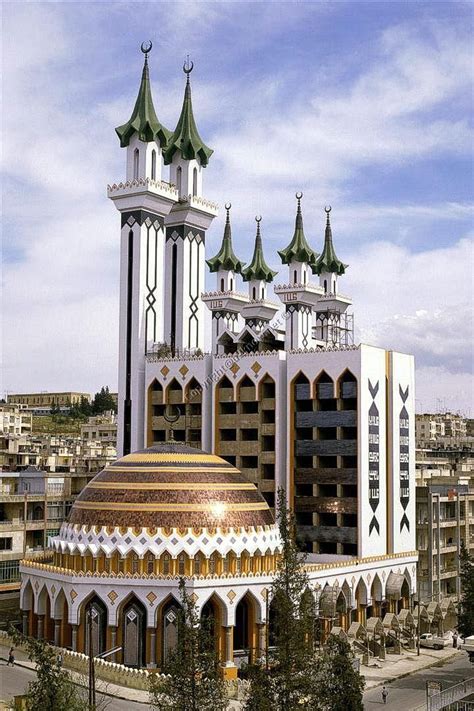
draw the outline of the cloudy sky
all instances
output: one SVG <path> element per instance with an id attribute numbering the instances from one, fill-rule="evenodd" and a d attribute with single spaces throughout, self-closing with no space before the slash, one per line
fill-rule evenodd
<path id="1" fill-rule="evenodd" d="M 350 265 L 340 290 L 353 296 L 357 337 L 362 341 L 412 353 L 417 357 L 417 410 L 454 409 L 468 413 L 472 405 L 472 125 L 472 5 L 461 2 L 208 2 L 120 2 L 4 3 L 4 103 L 3 340 L 4 346 L 3 391 L 73 389 L 93 392 L 104 384 L 117 388 L 119 215 L 106 197 L 106 185 L 124 178 L 124 157 L 113 129 L 128 119 L 137 93 L 143 58 L 138 47 L 143 40 L 153 39 L 150 66 L 156 112 L 166 127 L 174 128 L 181 107 L 184 79 L 181 67 L 188 52 L 195 64 L 192 80 L 195 115 L 202 136 L 215 152 L 205 173 L 204 195 L 222 205 L 231 200 L 235 246 L 241 259 L 251 258 L 255 214 L 261 212 L 267 262 L 278 269 L 277 249 L 288 245 L 293 230 L 296 190 L 303 190 L 305 233 L 316 250 L 321 250 L 324 227 L 323 205 L 331 203 L 333 232 L 338 256 Z M 222 213 L 208 233 L 208 255 L 216 251 L 223 229 Z"/>

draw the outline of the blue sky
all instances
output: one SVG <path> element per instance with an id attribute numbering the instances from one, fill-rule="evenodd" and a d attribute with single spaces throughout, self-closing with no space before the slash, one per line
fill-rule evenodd
<path id="1" fill-rule="evenodd" d="M 316 249 L 321 247 L 324 225 L 323 204 L 332 204 L 333 232 L 339 256 L 351 265 L 340 289 L 353 296 L 357 333 L 360 340 L 414 353 L 418 363 L 418 409 L 471 408 L 472 278 L 472 5 L 458 2 L 202 3 L 149 3 L 5 3 L 4 8 L 4 351 L 3 390 L 96 389 L 106 382 L 115 388 L 118 332 L 118 215 L 105 196 L 105 186 L 124 177 L 124 157 L 113 129 L 128 118 L 136 96 L 143 59 L 138 47 L 143 40 L 154 40 L 150 61 L 155 107 L 162 123 L 173 129 L 179 114 L 184 84 L 181 66 L 188 52 L 195 63 L 192 80 L 195 114 L 202 137 L 215 150 L 205 174 L 204 195 L 222 204 L 231 200 L 236 253 L 244 259 L 251 257 L 255 213 L 261 213 L 267 261 L 279 269 L 276 251 L 290 241 L 293 226 L 296 190 L 302 190 L 306 234 Z M 216 250 L 224 226 L 222 214 L 209 230 L 208 255 Z"/>

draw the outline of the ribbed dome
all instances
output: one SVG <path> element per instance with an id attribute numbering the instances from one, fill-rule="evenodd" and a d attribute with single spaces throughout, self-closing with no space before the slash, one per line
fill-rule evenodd
<path id="1" fill-rule="evenodd" d="M 198 449 L 176 443 L 168 443 L 147 448 L 122 457 L 102 471 L 84 488 L 72 507 L 69 517 L 69 523 L 81 526 L 102 526 L 140 528 L 228 528 L 268 526 L 274 524 L 272 515 L 266 502 L 253 484 L 247 481 L 240 471 L 218 456 L 208 454 Z"/>

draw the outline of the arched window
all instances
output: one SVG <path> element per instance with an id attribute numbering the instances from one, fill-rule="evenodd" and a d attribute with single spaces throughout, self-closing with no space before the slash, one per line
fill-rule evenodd
<path id="1" fill-rule="evenodd" d="M 163 559 L 163 574 L 167 576 L 170 572 L 170 555 L 167 553 L 165 553 Z"/>
<path id="2" fill-rule="evenodd" d="M 230 282 L 230 289 L 232 292 L 233 288 L 233 280 L 231 277 Z"/>
<path id="3" fill-rule="evenodd" d="M 220 289 L 222 293 L 224 290 L 224 278 L 222 278 L 220 284 L 221 282 L 221 286 Z"/>
<path id="4" fill-rule="evenodd" d="M 200 575 L 201 573 L 201 558 L 200 554 L 196 554 L 195 558 L 194 559 L 194 574 L 196 575 Z"/>
<path id="5" fill-rule="evenodd" d="M 211 575 L 215 575 L 216 570 L 215 559 L 214 555 L 211 555 L 209 559 L 209 574 Z"/>
<path id="6" fill-rule="evenodd" d="M 257 288 L 253 287 L 252 292 L 252 299 L 255 300 L 256 298 L 256 289 Z"/>
<path id="7" fill-rule="evenodd" d="M 177 183 L 176 187 L 178 192 L 178 195 L 181 196 L 182 184 L 182 168 L 179 166 L 176 173 Z"/>
<path id="8" fill-rule="evenodd" d="M 197 179 L 198 175 L 197 173 L 197 169 L 196 166 L 193 170 L 193 196 L 196 196 L 197 194 Z"/>
<path id="9" fill-rule="evenodd" d="M 148 576 L 154 573 L 154 557 L 150 552 L 147 557 L 146 566 Z"/>
<path id="10" fill-rule="evenodd" d="M 223 571 L 224 573 L 228 573 L 229 571 L 229 558 L 226 554 L 226 556 L 223 556 Z"/>
<path id="11" fill-rule="evenodd" d="M 307 280 L 307 274 L 306 269 L 303 274 L 303 283 L 306 284 Z"/>
<path id="12" fill-rule="evenodd" d="M 333 282 L 332 293 L 336 294 L 336 280 L 335 278 Z"/>
<path id="13" fill-rule="evenodd" d="M 139 563 L 138 555 L 136 553 L 132 553 L 131 570 L 132 574 L 138 573 L 138 569 Z"/>
<path id="14" fill-rule="evenodd" d="M 294 270 L 294 284 L 297 284 L 297 270 Z"/>
<path id="15" fill-rule="evenodd" d="M 180 554 L 178 557 L 178 574 L 180 575 L 184 575 L 185 573 L 185 561 L 184 554 Z"/>
<path id="16" fill-rule="evenodd" d="M 327 295 L 327 280 L 324 280 L 324 291 Z"/>
<path id="17" fill-rule="evenodd" d="M 261 294 L 261 298 L 264 299 L 265 297 L 265 289 L 266 288 L 262 287 Z"/>
<path id="18" fill-rule="evenodd" d="M 156 152 L 153 148 L 151 158 L 151 176 L 152 180 L 156 180 Z"/>
<path id="19" fill-rule="evenodd" d="M 134 179 L 138 179 L 139 173 L 139 151 L 137 147 L 134 152 L 133 173 L 133 177 Z"/>

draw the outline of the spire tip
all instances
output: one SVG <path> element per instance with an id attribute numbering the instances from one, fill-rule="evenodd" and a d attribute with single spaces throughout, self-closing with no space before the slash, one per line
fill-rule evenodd
<path id="1" fill-rule="evenodd" d="M 147 41 L 149 42 L 142 42 L 141 47 L 140 46 L 141 51 L 145 56 L 145 61 L 147 61 L 149 52 L 152 50 L 153 44 L 151 40 Z"/>

